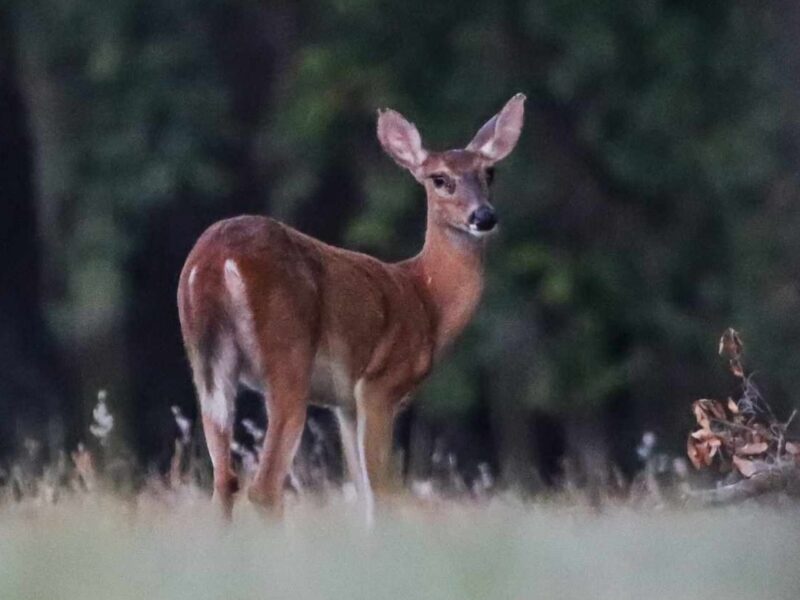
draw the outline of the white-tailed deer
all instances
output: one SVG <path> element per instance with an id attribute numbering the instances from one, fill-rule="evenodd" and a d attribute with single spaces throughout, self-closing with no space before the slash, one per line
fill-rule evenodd
<path id="1" fill-rule="evenodd" d="M 364 254 L 333 247 L 264 216 L 243 216 L 218 222 L 202 234 L 187 259 L 179 280 L 178 303 L 183 336 L 201 408 L 204 430 L 214 470 L 214 495 L 230 517 L 237 481 L 230 455 L 235 393 L 240 384 L 264 393 L 269 422 L 258 468 L 247 494 L 251 501 L 280 512 L 285 479 L 298 446 L 309 402 L 331 405 L 339 418 L 345 460 L 371 515 L 373 492 L 387 489 L 394 419 L 436 360 L 471 319 L 482 291 L 484 238 L 498 222 L 489 200 L 493 165 L 512 152 L 522 129 L 525 97 L 518 93 L 480 130 L 466 148 L 441 152 L 427 152 L 415 127 L 393 110 L 378 111 L 377 135 L 385 151 L 424 186 L 427 196 L 427 225 L 424 246 L 416 257 L 391 265 Z"/>

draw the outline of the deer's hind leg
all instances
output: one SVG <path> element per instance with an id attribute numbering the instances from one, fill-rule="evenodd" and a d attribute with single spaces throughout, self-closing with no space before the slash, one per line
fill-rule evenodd
<path id="1" fill-rule="evenodd" d="M 231 519 L 234 493 L 238 490 L 238 479 L 232 465 L 231 454 L 232 429 L 234 417 L 234 406 L 236 390 L 236 365 L 235 348 L 232 340 L 223 338 L 219 342 L 213 355 L 205 357 L 195 356 L 190 358 L 201 409 L 203 429 L 213 468 L 213 501 L 221 507 L 225 519 Z"/>
<path id="2" fill-rule="evenodd" d="M 300 442 L 305 423 L 309 396 L 312 365 L 315 351 L 313 336 L 302 319 L 289 319 L 263 323 L 257 337 L 260 370 L 264 379 L 265 400 L 268 423 L 258 469 L 248 491 L 248 496 L 251 501 L 277 516 L 282 514 L 284 484 Z"/>
<path id="3" fill-rule="evenodd" d="M 248 491 L 248 496 L 251 501 L 279 517 L 282 513 L 284 483 L 298 448 L 305 423 L 309 390 L 311 363 L 311 349 L 300 346 L 287 352 L 279 364 L 269 370 L 269 391 L 265 395 L 268 423 L 264 444 L 261 453 L 258 470 Z"/>
<path id="4" fill-rule="evenodd" d="M 297 450 L 305 423 L 313 358 L 316 350 L 317 319 L 316 292 L 313 286 L 303 285 L 309 281 L 295 273 L 282 272 L 283 264 L 239 265 L 231 259 L 225 262 L 225 281 L 231 297 L 231 304 L 236 316 L 237 331 L 248 356 L 254 375 L 262 380 L 268 421 L 266 434 L 257 471 L 250 485 L 248 496 L 252 502 L 279 516 L 282 512 L 284 483 Z M 252 302 L 249 287 L 259 290 L 257 303 Z M 290 280 L 292 285 L 280 285 L 286 279 Z"/>
<path id="5" fill-rule="evenodd" d="M 219 505 L 225 518 L 230 519 L 232 515 L 234 495 L 238 490 L 238 479 L 232 466 L 230 452 L 232 437 L 232 426 L 224 424 L 219 424 L 207 415 L 203 413 L 202 420 L 204 433 L 213 467 L 213 476 L 214 482 L 213 501 Z"/>

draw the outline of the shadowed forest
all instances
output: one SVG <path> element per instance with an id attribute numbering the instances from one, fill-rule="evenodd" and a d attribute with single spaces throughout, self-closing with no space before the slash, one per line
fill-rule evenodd
<path id="1" fill-rule="evenodd" d="M 720 332 L 732 324 L 746 337 L 753 367 L 778 414 L 789 414 L 800 389 L 800 179 L 797 168 L 800 145 L 800 4 L 791 1 L 571 0 L 452 2 L 337 0 L 240 2 L 212 0 L 0 1 L 0 462 L 13 460 L 33 438 L 51 453 L 83 441 L 101 390 L 114 417 L 121 447 L 147 469 L 167 469 L 178 431 L 171 406 L 195 420 L 197 404 L 181 342 L 175 298 L 180 267 L 198 235 L 217 219 L 244 213 L 269 214 L 327 242 L 397 261 L 415 254 L 422 245 L 425 211 L 423 190 L 382 152 L 375 136 L 376 108 L 393 107 L 415 122 L 430 149 L 459 147 L 517 91 L 528 95 L 525 127 L 517 150 L 498 168 L 493 195 L 501 230 L 490 242 L 486 290 L 477 318 L 421 391 L 395 434 L 408 471 L 421 478 L 454 467 L 470 480 L 487 469 L 502 481 L 535 490 L 561 482 L 566 464 L 590 478 L 612 463 L 628 478 L 642 468 L 636 450 L 645 432 L 653 432 L 659 450 L 680 455 L 693 420 L 689 404 L 698 397 L 727 395 L 733 384 L 715 351 Z M 313 409 L 304 447 L 338 470 L 336 435 L 327 412 Z M 241 395 L 240 415 L 263 422 L 264 409 L 256 396 Z"/>

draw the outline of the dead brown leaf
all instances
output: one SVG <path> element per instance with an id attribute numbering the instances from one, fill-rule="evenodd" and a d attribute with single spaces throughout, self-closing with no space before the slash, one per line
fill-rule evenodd
<path id="1" fill-rule="evenodd" d="M 711 465 L 714 457 L 718 454 L 723 444 L 722 440 L 710 431 L 701 429 L 694 432 L 687 438 L 687 454 L 697 470 Z"/>
<path id="2" fill-rule="evenodd" d="M 708 399 L 699 399 L 693 403 L 692 407 L 694 415 L 698 424 L 702 428 L 711 431 L 711 419 L 725 419 L 725 414 L 724 409 L 720 403 L 716 401 Z"/>
<path id="3" fill-rule="evenodd" d="M 687 454 L 692 464 L 696 469 L 700 469 L 706 465 L 704 449 L 701 449 L 701 444 L 699 444 L 689 435 L 687 442 Z"/>
<path id="4" fill-rule="evenodd" d="M 706 430 L 710 430 L 710 420 L 704 408 L 699 404 L 699 400 L 693 404 L 692 409 L 697 422 L 700 427 Z"/>
<path id="5" fill-rule="evenodd" d="M 741 458 L 738 456 L 734 456 L 732 459 L 733 464 L 740 473 L 740 474 L 746 478 L 752 477 L 758 470 L 754 461 L 749 460 Z"/>
<path id="6" fill-rule="evenodd" d="M 707 463 L 706 461 L 707 466 L 711 464 L 712 460 L 717 454 L 719 450 L 721 443 L 719 439 L 709 440 L 706 444 L 708 452 Z"/>
<path id="7" fill-rule="evenodd" d="M 709 409 L 711 413 L 716 419 L 723 420 L 727 420 L 727 415 L 724 407 L 722 403 L 718 401 L 714 400 L 709 400 Z"/>
<path id="8" fill-rule="evenodd" d="M 711 439 L 715 439 L 719 436 L 712 431 L 708 429 L 698 429 L 690 434 L 692 438 L 701 442 L 705 442 Z"/>
<path id="9" fill-rule="evenodd" d="M 741 455 L 755 455 L 762 454 L 768 450 L 768 444 L 765 442 L 754 442 L 752 443 L 748 443 L 742 446 L 736 450 L 736 454 Z"/>
<path id="10" fill-rule="evenodd" d="M 696 448 L 694 441 L 690 435 L 687 439 L 687 446 L 686 451 L 687 455 L 695 469 L 700 469 L 702 465 L 702 461 L 700 459 L 699 454 Z"/>

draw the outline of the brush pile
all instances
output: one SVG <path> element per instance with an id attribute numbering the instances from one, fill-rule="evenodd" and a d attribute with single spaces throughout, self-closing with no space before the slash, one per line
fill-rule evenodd
<path id="1" fill-rule="evenodd" d="M 740 382 L 741 395 L 737 400 L 730 396 L 726 402 L 710 399 L 699 399 L 692 404 L 693 413 L 699 427 L 690 433 L 687 442 L 687 455 L 696 469 L 716 468 L 721 474 L 727 474 L 726 485 L 701 493 L 702 498 L 711 502 L 726 502 L 742 499 L 765 492 L 785 489 L 791 492 L 800 491 L 800 441 L 791 438 L 788 432 L 797 410 L 785 421 L 780 421 L 745 370 L 742 360 L 743 346 L 740 336 L 734 329 L 727 329 L 720 340 L 719 354 L 728 361 L 729 370 Z"/>

